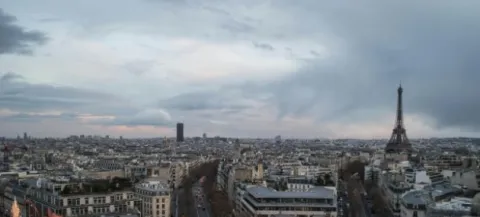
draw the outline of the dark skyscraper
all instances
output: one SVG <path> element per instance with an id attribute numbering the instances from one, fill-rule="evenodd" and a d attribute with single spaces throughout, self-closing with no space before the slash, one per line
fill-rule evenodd
<path id="1" fill-rule="evenodd" d="M 177 131 L 176 139 L 177 137 L 177 142 L 183 142 L 184 140 L 184 124 L 182 123 L 177 123 L 176 129 Z"/>

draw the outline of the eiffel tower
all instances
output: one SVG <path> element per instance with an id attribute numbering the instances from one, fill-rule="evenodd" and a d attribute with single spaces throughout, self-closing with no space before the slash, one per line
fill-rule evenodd
<path id="1" fill-rule="evenodd" d="M 412 150 L 412 146 L 407 137 L 405 127 L 404 128 L 403 112 L 402 97 L 403 89 L 400 84 L 397 90 L 398 95 L 397 102 L 397 108 L 396 121 L 393 130 L 392 134 L 386 146 L 385 151 L 386 153 L 390 153 L 411 152 Z"/>

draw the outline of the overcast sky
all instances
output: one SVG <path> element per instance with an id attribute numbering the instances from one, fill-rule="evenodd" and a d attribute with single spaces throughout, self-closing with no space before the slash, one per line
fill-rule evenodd
<path id="1" fill-rule="evenodd" d="M 44 0 L 0 0 L 0 134 L 11 137 L 26 132 L 34 136 L 60 136 L 90 134 L 132 137 L 174 136 L 175 122 L 185 122 L 186 136 L 199 136 L 206 132 L 208 136 L 255 137 L 339 138 L 388 138 L 394 125 L 396 102 L 396 89 L 400 82 L 404 88 L 405 123 L 409 137 L 480 136 L 480 0 L 399 1 L 241 0 Z"/>

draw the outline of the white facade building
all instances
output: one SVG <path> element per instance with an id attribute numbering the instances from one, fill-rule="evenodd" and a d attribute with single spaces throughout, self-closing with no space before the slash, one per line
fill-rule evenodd
<path id="1" fill-rule="evenodd" d="M 331 189 L 323 187 L 318 187 L 312 188 L 308 191 L 304 192 L 282 192 L 259 186 L 246 188 L 241 199 L 241 205 L 238 206 L 236 212 L 240 217 L 266 217 L 284 215 L 295 217 L 304 216 L 328 216 L 333 217 L 337 216 L 337 197 L 335 191 Z"/>
<path id="2" fill-rule="evenodd" d="M 170 206 L 171 200 L 170 189 L 167 182 L 155 181 L 150 181 L 142 183 L 135 185 L 135 196 L 143 200 L 143 217 L 170 217 Z"/>

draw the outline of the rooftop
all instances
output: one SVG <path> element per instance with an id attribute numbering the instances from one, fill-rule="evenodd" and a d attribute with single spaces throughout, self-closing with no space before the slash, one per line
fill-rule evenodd
<path id="1" fill-rule="evenodd" d="M 455 187 L 450 184 L 445 182 L 440 184 L 426 186 L 424 189 L 428 191 L 431 191 L 433 198 L 442 197 L 446 195 L 454 194 L 461 191 L 461 189 Z"/>
<path id="2" fill-rule="evenodd" d="M 305 192 L 293 192 L 277 191 L 264 187 L 258 186 L 254 186 L 256 187 L 251 187 L 246 189 L 246 191 L 256 198 L 295 198 L 318 199 L 335 199 L 335 194 L 334 190 L 324 187 L 316 187 L 312 188 Z"/>
<path id="3" fill-rule="evenodd" d="M 136 187 L 137 188 L 150 191 L 169 191 L 169 187 L 167 183 L 162 181 L 147 181 L 149 182 L 145 182 L 137 184 Z"/>
<path id="4" fill-rule="evenodd" d="M 436 203 L 434 207 L 432 208 L 438 211 L 442 210 L 443 211 L 463 211 L 468 212 L 471 210 L 472 202 L 471 204 L 471 199 L 465 198 L 454 198 L 450 201 L 448 201 Z"/>
<path id="5" fill-rule="evenodd" d="M 13 184 L 25 189 L 30 188 L 37 188 L 40 186 L 45 189 L 49 192 L 54 192 L 54 191 L 63 196 L 69 196 L 74 195 L 107 193 L 111 192 L 118 191 L 130 190 L 133 186 L 129 179 L 115 177 L 111 179 L 91 180 L 80 180 L 64 182 L 58 182 L 50 180 L 42 179 L 35 179 L 31 178 L 27 179 L 24 179 L 19 182 L 10 182 Z"/>
<path id="6" fill-rule="evenodd" d="M 402 200 L 406 203 L 408 204 L 420 206 L 421 205 L 428 205 L 428 204 L 430 201 L 428 192 L 424 190 L 413 190 L 408 192 L 407 192 L 402 196 Z"/>
<path id="7" fill-rule="evenodd" d="M 412 190 L 408 192 L 405 193 L 402 197 L 402 199 L 405 203 L 413 205 L 429 205 L 427 204 L 431 201 L 430 197 L 430 193 L 433 198 L 433 199 L 438 201 L 438 199 L 445 199 L 445 197 L 453 196 L 456 192 L 460 191 L 460 189 L 456 188 L 451 185 L 447 183 L 441 183 L 443 184 L 431 185 L 427 186 L 423 189 L 419 190 Z"/>
<path id="8" fill-rule="evenodd" d="M 61 194 L 66 196 L 71 195 L 83 194 L 100 193 L 107 193 L 117 191 L 121 191 L 130 190 L 133 186 L 132 182 L 128 179 L 115 177 L 111 179 L 91 180 L 80 183 L 75 183 L 64 186 L 61 192 Z"/>

